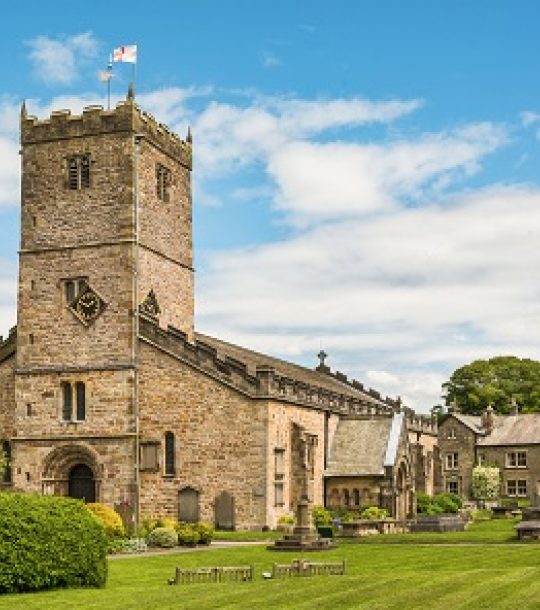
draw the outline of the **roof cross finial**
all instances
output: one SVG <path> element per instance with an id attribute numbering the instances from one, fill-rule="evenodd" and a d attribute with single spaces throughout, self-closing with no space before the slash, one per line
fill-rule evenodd
<path id="1" fill-rule="evenodd" d="M 321 350 L 317 356 L 319 358 L 320 362 L 320 366 L 323 367 L 325 366 L 325 360 L 328 356 L 328 355 L 322 348 Z"/>

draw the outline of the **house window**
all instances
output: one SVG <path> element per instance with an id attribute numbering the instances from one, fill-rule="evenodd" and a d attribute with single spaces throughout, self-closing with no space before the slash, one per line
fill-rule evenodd
<path id="1" fill-rule="evenodd" d="M 448 436 L 447 438 L 451 440 L 456 439 L 456 434 L 455 427 L 454 429 L 453 427 L 449 429 Z"/>
<path id="2" fill-rule="evenodd" d="M 453 470 L 458 469 L 458 453 L 456 452 L 452 452 L 454 453 L 450 453 L 446 454 L 446 469 L 449 470 Z"/>
<path id="3" fill-rule="evenodd" d="M 165 432 L 165 475 L 170 476 L 175 475 L 175 438 L 173 432 Z"/>
<path id="4" fill-rule="evenodd" d="M 343 506 L 346 507 L 350 506 L 350 494 L 348 489 L 343 489 L 342 492 L 342 498 Z"/>
<path id="5" fill-rule="evenodd" d="M 86 399 L 85 384 L 81 382 L 76 382 L 76 417 L 77 421 L 85 421 Z"/>
<path id="6" fill-rule="evenodd" d="M 353 500 L 353 505 L 355 506 L 359 506 L 360 504 L 360 494 L 359 489 L 355 488 L 354 487 L 352 496 Z"/>
<path id="7" fill-rule="evenodd" d="M 527 468 L 527 453 L 524 451 L 515 451 L 513 452 L 508 452 L 506 455 L 506 468 Z"/>
<path id="8" fill-rule="evenodd" d="M 84 188 L 88 188 L 90 185 L 90 155 L 76 155 L 78 156 L 73 156 L 68 159 L 68 181 L 69 189 L 74 190 L 80 190 Z"/>
<path id="9" fill-rule="evenodd" d="M 161 164 L 157 164 L 156 169 L 156 194 L 159 200 L 166 202 L 170 201 L 169 200 L 169 188 L 171 181 L 171 171 L 167 168 Z"/>
<path id="10" fill-rule="evenodd" d="M 64 421 L 71 421 L 73 412 L 73 402 L 72 389 L 71 384 L 67 382 L 63 382 L 61 385 L 62 389 L 62 417 Z"/>
<path id="11" fill-rule="evenodd" d="M 140 448 L 140 469 L 147 471 L 154 471 L 158 470 L 159 466 L 158 461 L 158 456 L 159 442 L 153 442 L 151 443 L 141 443 Z"/>
<path id="12" fill-rule="evenodd" d="M 447 492 L 454 494 L 459 494 L 459 486 L 458 481 L 447 481 L 446 486 Z"/>
<path id="13" fill-rule="evenodd" d="M 507 480 L 507 496 L 518 496 L 522 497 L 527 496 L 527 480 Z"/>
<path id="14" fill-rule="evenodd" d="M 284 504 L 284 497 L 283 493 L 284 487 L 282 482 L 276 482 L 274 485 L 275 506 L 283 506 Z"/>
<path id="15" fill-rule="evenodd" d="M 6 458 L 7 465 L 4 471 L 3 476 L 2 482 L 8 484 L 12 482 L 11 451 L 11 445 L 9 441 L 5 440 L 2 443 L 1 449 L 3 453 L 5 460 Z"/>
<path id="16" fill-rule="evenodd" d="M 486 455 L 484 453 L 480 453 L 478 456 L 478 465 L 483 466 L 485 466 L 487 463 Z"/>

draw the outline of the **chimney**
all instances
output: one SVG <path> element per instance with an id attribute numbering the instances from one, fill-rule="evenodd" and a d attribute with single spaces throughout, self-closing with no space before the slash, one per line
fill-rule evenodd
<path id="1" fill-rule="evenodd" d="M 493 408 L 490 403 L 484 412 L 481 417 L 481 422 L 482 426 L 487 436 L 493 431 L 494 425 L 494 417 Z"/>
<path id="2" fill-rule="evenodd" d="M 516 400 L 515 396 L 512 396 L 511 405 L 511 415 L 519 415 L 519 406 Z"/>
<path id="3" fill-rule="evenodd" d="M 448 410 L 447 410 L 449 414 L 458 413 L 460 413 L 460 409 L 457 404 L 456 400 L 454 399 L 448 407 Z"/>

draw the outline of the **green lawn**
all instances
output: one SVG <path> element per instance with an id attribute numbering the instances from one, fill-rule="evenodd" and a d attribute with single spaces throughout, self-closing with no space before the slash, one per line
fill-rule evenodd
<path id="1" fill-rule="evenodd" d="M 315 560 L 347 560 L 347 572 L 345 576 L 297 578 L 264 582 L 259 573 L 269 569 L 273 561 L 289 562 L 295 555 L 269 551 L 262 545 L 200 551 L 163 556 L 116 559 L 109 563 L 110 573 L 107 587 L 102 590 L 65 590 L 0 597 L 0 608 L 48 608 L 160 609 L 175 608 L 203 609 L 272 608 L 305 609 L 318 608 L 397 608 L 403 610 L 417 608 L 540 608 L 540 544 L 486 544 L 479 539 L 480 533 L 485 538 L 491 527 L 492 535 L 511 535 L 513 522 L 494 522 L 476 525 L 469 533 L 471 544 L 449 544 L 445 546 L 415 542 L 391 544 L 390 537 L 380 536 L 366 539 L 366 544 L 343 544 L 337 550 L 306 556 Z M 172 586 L 167 585 L 167 579 L 173 575 L 175 566 L 232 565 L 255 564 L 257 579 L 252 583 L 203 584 Z"/>

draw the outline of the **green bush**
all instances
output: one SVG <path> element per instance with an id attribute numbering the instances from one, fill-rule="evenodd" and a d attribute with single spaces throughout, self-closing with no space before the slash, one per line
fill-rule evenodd
<path id="1" fill-rule="evenodd" d="M 210 544 L 214 536 L 214 529 L 211 524 L 202 521 L 193 526 L 198 535 L 198 544 Z"/>
<path id="2" fill-rule="evenodd" d="M 424 493 L 419 492 L 417 495 L 417 514 L 434 515 L 445 513 L 457 513 L 462 506 L 462 501 L 461 497 L 455 494 L 445 492 L 437 494 L 432 497 Z"/>
<path id="3" fill-rule="evenodd" d="M 61 587 L 101 587 L 105 585 L 107 576 L 107 539 L 103 525 L 89 512 L 81 501 L 63 497 L 30 495 L 15 493 L 0 493 L 0 593 L 15 592 Z"/>
<path id="4" fill-rule="evenodd" d="M 199 539 L 199 533 L 194 525 L 187 523 L 180 523 L 177 529 L 178 539 L 178 544 L 182 546 L 194 546 L 198 543 Z"/>
<path id="5" fill-rule="evenodd" d="M 155 527 L 174 529 L 176 529 L 178 525 L 178 521 L 174 519 L 165 517 L 163 518 L 157 518 Z"/>
<path id="6" fill-rule="evenodd" d="M 175 529 L 164 527 L 157 527 L 150 532 L 147 540 L 148 546 L 154 547 L 169 548 L 175 547 L 178 543 L 178 536 Z"/>
<path id="7" fill-rule="evenodd" d="M 295 517 L 292 515 L 283 515 L 278 518 L 278 525 L 294 525 L 295 523 Z"/>
<path id="8" fill-rule="evenodd" d="M 375 506 L 371 506 L 362 510 L 360 515 L 362 519 L 376 520 L 380 520 L 384 519 L 388 517 L 388 510 L 384 509 Z"/>
<path id="9" fill-rule="evenodd" d="M 332 515 L 329 510 L 328 510 L 322 506 L 314 506 L 312 510 L 312 516 L 315 527 L 326 525 L 331 525 L 332 521 Z"/>
<path id="10" fill-rule="evenodd" d="M 457 513 L 462 506 L 462 501 L 461 497 L 455 494 L 444 492 L 437 494 L 432 498 L 435 504 L 442 508 L 442 512 L 447 513 Z"/>

